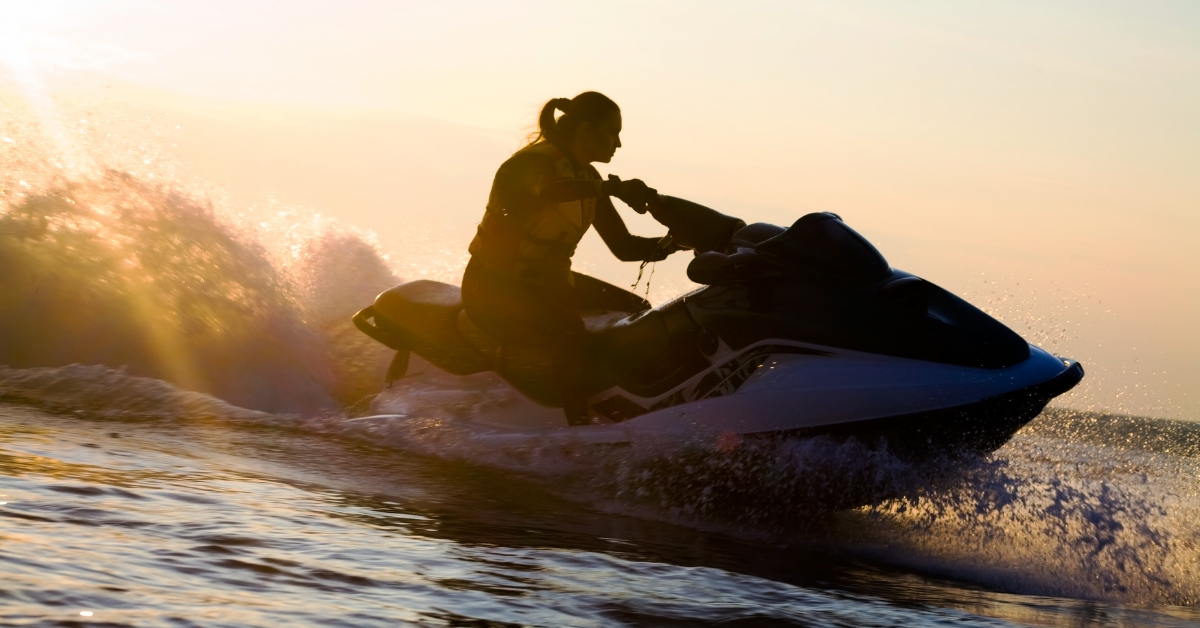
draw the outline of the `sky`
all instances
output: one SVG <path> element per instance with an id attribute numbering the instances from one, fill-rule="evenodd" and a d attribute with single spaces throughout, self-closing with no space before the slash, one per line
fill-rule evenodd
<path id="1" fill-rule="evenodd" d="M 300 205 L 376 234 L 403 277 L 455 278 L 497 165 L 520 144 L 545 100 L 594 88 L 622 105 L 625 145 L 605 171 L 643 179 L 661 191 L 698 201 L 747 220 L 787 224 L 809 211 L 835 211 L 880 247 L 891 263 L 967 297 L 1034 341 L 1084 362 L 1089 378 L 1063 403 L 1077 407 L 1200 420 L 1200 144 L 1200 5 L 1193 2 L 638 2 L 228 2 L 0 0 L 0 76 L 22 94 L 72 94 L 120 111 L 138 111 L 163 129 L 173 157 L 241 202 Z M 577 254 L 577 267 L 615 283 L 631 283 L 637 269 L 614 261 L 591 236 Z M 686 289 L 685 259 L 657 265 L 652 301 Z M 658 234 L 652 221 L 624 212 L 635 231 Z"/>

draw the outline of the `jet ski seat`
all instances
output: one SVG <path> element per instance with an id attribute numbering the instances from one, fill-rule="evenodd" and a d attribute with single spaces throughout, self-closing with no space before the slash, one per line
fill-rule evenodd
<path id="1" fill-rule="evenodd" d="M 373 305 L 356 314 L 354 321 L 359 328 L 386 345 L 399 351 L 411 350 L 443 370 L 456 375 L 465 375 L 494 370 L 535 400 L 546 405 L 558 405 L 557 393 L 553 388 L 553 365 L 543 348 L 500 345 L 470 319 L 463 308 L 460 287 L 429 280 L 417 280 L 394 287 L 380 294 Z M 588 336 L 589 387 L 601 390 L 614 385 L 669 349 L 672 337 L 692 332 L 697 328 L 681 303 L 663 310 L 644 309 L 639 312 L 608 310 L 590 312 L 583 316 Z"/>
<path id="2" fill-rule="evenodd" d="M 493 369 L 492 359 L 459 333 L 459 316 L 463 309 L 460 289 L 456 286 L 429 280 L 418 280 L 399 285 L 380 294 L 371 307 L 355 316 L 355 322 L 362 329 L 359 318 L 373 318 L 375 328 L 391 341 L 384 343 L 397 350 L 411 350 L 443 370 L 456 375 L 468 375 Z"/>

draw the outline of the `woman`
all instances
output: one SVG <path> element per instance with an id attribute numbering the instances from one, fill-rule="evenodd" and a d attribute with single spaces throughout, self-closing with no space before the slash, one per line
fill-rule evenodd
<path id="1" fill-rule="evenodd" d="M 591 163 L 608 163 L 620 146 L 621 116 L 616 102 L 597 92 L 585 92 L 572 99 L 558 98 L 547 102 L 539 117 L 539 132 L 533 142 L 510 157 L 496 173 L 487 208 L 470 248 L 471 258 L 462 281 L 463 304 L 471 320 L 501 343 L 544 347 L 555 373 L 555 382 L 569 425 L 589 423 L 585 383 L 584 325 L 579 312 L 590 309 L 644 310 L 650 305 L 637 296 L 571 270 L 571 258 L 581 238 L 592 224 L 615 256 L 622 261 L 656 261 L 679 249 L 673 245 L 659 246 L 660 239 L 632 236 L 610 200 L 612 195 L 641 210 L 655 192 L 639 180 L 602 179 Z"/>

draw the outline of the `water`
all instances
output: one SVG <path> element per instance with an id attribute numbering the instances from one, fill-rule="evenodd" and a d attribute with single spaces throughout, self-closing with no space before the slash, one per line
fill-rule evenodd
<path id="1" fill-rule="evenodd" d="M 1195 459 L 1200 432 L 1187 425 L 1055 413 L 1042 418 L 994 456 L 936 485 L 915 486 L 912 496 L 835 514 L 784 509 L 790 528 L 764 517 L 710 517 L 703 510 L 622 497 L 622 488 L 580 474 L 599 469 L 583 452 L 538 452 L 519 472 L 460 459 L 472 451 L 443 438 L 419 454 L 396 446 L 413 440 L 411 426 L 395 425 L 386 439 L 335 416 L 301 418 L 253 412 L 99 366 L 0 371 L 0 533 L 3 537 L 0 621 L 7 625 L 177 626 L 392 625 L 399 621 L 428 626 L 685 626 L 1190 625 L 1200 620 L 1197 603 Z M 794 452 L 744 489 L 768 498 L 803 456 Z M 1159 430 L 1148 442 L 1109 444 L 1128 427 Z"/>
<path id="2" fill-rule="evenodd" d="M 453 426 L 458 407 L 435 407 L 405 419 L 360 421 L 390 356 L 350 327 L 347 316 L 397 279 L 367 237 L 293 213 L 243 216 L 157 170 L 137 169 L 157 159 L 148 145 L 111 138 L 85 149 L 110 159 L 87 167 L 53 162 L 54 143 L 38 139 L 31 113 L 12 109 L 0 124 L 6 146 L 0 171 L 0 365 L 0 465 L 0 623 L 7 625 L 182 626 L 376 625 L 473 626 L 1179 626 L 1200 624 L 1200 493 L 1200 430 L 1194 424 L 1049 410 L 988 459 L 904 464 L 884 448 L 814 439 L 766 443 L 666 445 L 652 442 L 597 452 L 549 443 L 499 451 L 472 444 Z"/>

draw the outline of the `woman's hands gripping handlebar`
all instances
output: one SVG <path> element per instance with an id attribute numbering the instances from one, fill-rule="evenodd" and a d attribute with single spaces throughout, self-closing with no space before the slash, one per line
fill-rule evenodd
<path id="1" fill-rule="evenodd" d="M 658 195 L 657 190 L 651 188 L 639 179 L 622 180 L 616 175 L 610 174 L 607 180 L 602 183 L 601 190 L 606 195 L 618 198 L 628 205 L 638 213 L 643 214 L 648 211 L 650 202 Z"/>
<path id="2" fill-rule="evenodd" d="M 667 255 L 678 250 L 691 249 L 699 253 L 707 251 L 723 251 L 728 247 L 734 233 L 746 225 L 744 221 L 683 199 L 661 195 L 640 180 L 634 179 L 623 181 L 614 174 L 601 184 L 604 193 L 619 198 L 640 214 L 649 212 L 658 222 L 669 228 L 669 235 L 660 240 L 654 258 L 665 259 Z"/>

